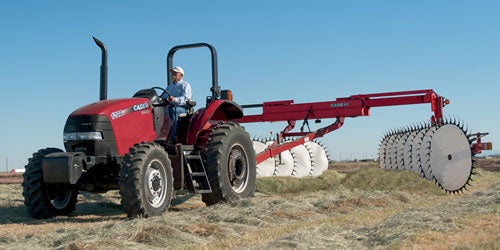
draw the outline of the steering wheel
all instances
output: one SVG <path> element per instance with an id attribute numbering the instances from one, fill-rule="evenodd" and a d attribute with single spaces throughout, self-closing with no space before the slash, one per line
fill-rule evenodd
<path id="1" fill-rule="evenodd" d="M 171 103 L 169 99 L 173 95 L 169 93 L 166 89 L 159 87 L 152 87 L 151 89 L 155 90 L 159 90 L 161 91 L 161 95 L 160 93 L 159 97 L 162 101 L 160 102 L 167 103 Z M 165 93 L 167 96 L 167 98 L 166 99 L 162 98 L 162 95 L 163 97 Z"/>

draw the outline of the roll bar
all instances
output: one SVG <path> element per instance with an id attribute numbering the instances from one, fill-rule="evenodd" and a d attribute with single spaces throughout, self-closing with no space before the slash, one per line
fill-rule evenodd
<path id="1" fill-rule="evenodd" d="M 212 74 L 212 87 L 209 89 L 212 93 L 212 100 L 219 99 L 221 94 L 220 86 L 218 84 L 218 76 L 217 59 L 217 55 L 215 47 L 207 43 L 196 43 L 192 44 L 179 45 L 174 47 L 169 50 L 167 57 L 167 84 L 171 78 L 171 73 L 170 71 L 173 67 L 173 57 L 175 53 L 179 50 L 188 49 L 193 48 L 206 47 L 210 50 L 211 54 Z"/>

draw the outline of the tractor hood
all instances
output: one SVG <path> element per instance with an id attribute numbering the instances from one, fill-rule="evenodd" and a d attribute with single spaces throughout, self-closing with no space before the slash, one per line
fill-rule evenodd
<path id="1" fill-rule="evenodd" d="M 79 108 L 69 115 L 65 128 L 65 133 L 93 132 L 102 133 L 103 141 L 116 143 L 115 150 L 106 150 L 106 152 L 93 152 L 93 154 L 98 155 L 104 154 L 109 156 L 109 152 L 115 152 L 119 155 L 123 155 L 128 152 L 128 149 L 136 143 L 143 141 L 154 141 L 156 134 L 154 127 L 152 106 L 149 98 L 120 98 L 122 99 L 103 100 Z M 71 141 L 66 144 L 68 151 L 79 151 L 75 148 L 80 145 L 78 141 Z M 87 154 L 93 150 L 84 150 Z M 70 143 L 73 148 L 68 150 Z"/>
<path id="2" fill-rule="evenodd" d="M 74 111 L 70 116 L 81 115 L 105 115 L 111 120 L 117 119 L 131 113 L 142 111 L 141 113 L 148 113 L 151 109 L 151 105 L 149 99 L 145 98 L 119 98 L 121 99 L 104 100 L 92 103 L 82 107 Z"/>

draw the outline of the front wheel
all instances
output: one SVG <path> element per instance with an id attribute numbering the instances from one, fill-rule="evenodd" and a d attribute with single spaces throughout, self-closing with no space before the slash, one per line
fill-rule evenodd
<path id="1" fill-rule="evenodd" d="M 173 194 L 173 175 L 170 161 L 167 153 L 162 146 L 156 143 L 142 143 L 134 145 L 126 155 L 120 171 L 120 179 L 119 183 L 120 189 L 121 203 L 129 217 L 143 217 L 156 216 L 162 214 L 169 208 Z"/>
<path id="2" fill-rule="evenodd" d="M 228 202 L 244 198 L 251 197 L 254 193 L 256 177 L 256 164 L 255 153 L 248 133 L 239 125 L 235 123 L 221 123 L 212 127 L 209 133 L 207 143 L 203 152 L 206 170 L 212 189 L 212 193 L 202 194 L 202 199 L 208 206 L 219 202 Z"/>
<path id="3" fill-rule="evenodd" d="M 33 157 L 28 160 L 28 163 L 25 167 L 25 172 L 23 175 L 23 191 L 24 203 L 27 208 L 29 214 L 34 218 L 40 219 L 45 218 L 51 218 L 60 215 L 67 215 L 74 211 L 77 201 L 78 190 L 76 190 L 54 184 L 44 183 L 43 176 L 42 161 L 45 156 L 51 153 L 59 152 L 63 152 L 62 150 L 55 148 L 44 148 L 33 154 Z"/>

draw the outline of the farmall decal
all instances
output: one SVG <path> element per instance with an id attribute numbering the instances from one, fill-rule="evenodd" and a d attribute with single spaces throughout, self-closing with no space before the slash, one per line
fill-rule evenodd
<path id="1" fill-rule="evenodd" d="M 111 119 L 116 119 L 121 117 L 127 114 L 134 112 L 148 109 L 150 106 L 149 102 L 143 102 L 145 103 L 136 104 L 129 108 L 122 110 L 118 110 L 111 113 Z M 150 112 L 141 112 L 141 114 L 148 113 Z"/>
<path id="2" fill-rule="evenodd" d="M 111 117 L 112 119 L 116 119 L 124 115 L 125 113 L 124 111 L 126 110 L 119 110 L 111 113 Z"/>

